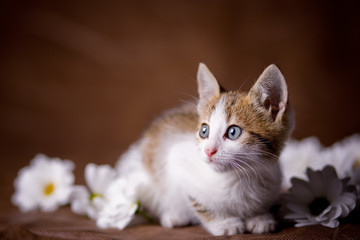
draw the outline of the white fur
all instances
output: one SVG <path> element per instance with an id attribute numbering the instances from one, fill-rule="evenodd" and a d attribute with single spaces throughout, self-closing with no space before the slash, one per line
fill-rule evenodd
<path id="1" fill-rule="evenodd" d="M 231 119 L 227 122 L 225 110 L 226 94 L 218 101 L 209 119 L 202 119 L 211 128 L 208 138 L 197 140 L 195 134 L 178 131 L 176 124 L 162 123 L 155 128 L 160 137 L 157 141 L 157 145 L 150 145 L 154 153 L 152 171 L 144 162 L 146 152 L 142 152 L 142 147 L 154 140 L 145 137 L 133 145 L 119 160 L 117 168 L 121 176 L 129 179 L 133 184 L 129 186 L 137 189 L 137 196 L 141 203 L 152 216 L 159 218 L 161 224 L 166 227 L 182 226 L 191 223 L 200 223 L 211 233 L 215 235 L 231 235 L 245 231 L 257 233 L 273 231 L 276 223 L 268 212 L 270 206 L 277 197 L 280 186 L 281 175 L 278 162 L 269 154 L 259 154 L 260 146 L 245 146 L 246 139 L 250 137 L 250 133 L 244 131 L 237 140 L 231 140 L 225 137 L 228 127 L 234 124 Z M 220 88 L 215 78 L 204 64 L 200 64 L 198 74 L 199 93 L 200 97 L 197 109 L 200 114 L 210 100 L 220 96 Z M 280 71 L 273 66 L 265 70 L 266 74 L 259 80 L 279 84 L 275 77 Z M 211 157 L 204 152 L 208 148 L 217 150 Z M 200 206 L 203 210 L 194 209 L 196 205 Z M 256 87 L 251 90 L 256 92 Z"/>
<path id="2" fill-rule="evenodd" d="M 189 197 L 193 198 L 207 209 L 214 212 L 215 218 L 211 221 L 201 221 L 205 228 L 214 235 L 218 235 L 242 233 L 246 230 L 259 233 L 272 230 L 275 223 L 272 218 L 260 217 L 264 214 L 267 215 L 266 211 L 270 204 L 276 196 L 280 179 L 280 174 L 278 164 L 272 161 L 266 161 L 254 172 L 240 173 L 236 171 L 220 171 L 210 163 L 203 148 L 210 145 L 215 144 L 219 150 L 219 154 L 223 151 L 234 151 L 234 143 L 229 140 L 224 140 L 222 137 L 227 129 L 227 125 L 224 110 L 224 102 L 220 101 L 209 120 L 210 132 L 209 140 L 198 145 L 194 133 L 183 133 L 173 134 L 170 138 L 162 140 L 157 156 L 157 161 L 163 164 L 159 176 L 152 176 L 142 164 L 142 153 L 138 146 L 140 142 L 135 144 L 123 155 L 118 164 L 118 168 L 121 175 L 135 180 L 138 187 L 138 197 L 144 207 L 149 210 L 151 215 L 159 218 L 162 225 L 166 227 L 172 227 L 201 222 L 196 213 L 192 208 Z M 268 183 L 262 182 L 261 177 L 267 177 Z M 265 189 L 259 185 L 268 184 Z M 144 137 L 141 141 L 148 141 Z M 265 202 L 264 206 L 260 205 Z"/>
<path id="3" fill-rule="evenodd" d="M 200 148 L 204 150 L 201 151 L 201 158 L 205 160 L 203 161 L 209 162 L 210 160 L 205 151 L 206 148 L 215 149 L 219 150 L 217 151 L 220 152 L 223 146 L 223 136 L 227 128 L 225 122 L 226 124 L 226 117 L 224 109 L 225 102 L 223 98 L 217 104 L 214 111 L 209 120 L 208 124 L 210 128 L 209 136 L 208 138 L 203 140 L 200 144 Z M 218 164 L 215 162 L 210 165 L 214 168 L 217 168 L 216 164 Z"/>

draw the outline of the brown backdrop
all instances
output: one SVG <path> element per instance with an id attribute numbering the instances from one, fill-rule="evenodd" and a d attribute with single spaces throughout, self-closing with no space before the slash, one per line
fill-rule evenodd
<path id="1" fill-rule="evenodd" d="M 360 85 L 359 81 L 360 29 L 359 7 L 355 2 L 335 1 L 215 1 L 207 0 L 165 1 L 1 1 L 0 6 L 0 108 L 1 206 L 0 211 L 11 209 L 10 196 L 13 191 L 12 183 L 19 169 L 28 164 L 29 160 L 38 152 L 73 160 L 77 166 L 76 170 L 77 182 L 83 183 L 83 168 L 87 162 L 114 164 L 117 158 L 140 134 L 152 118 L 164 110 L 196 97 L 196 72 L 199 61 L 206 63 L 225 87 L 248 89 L 267 65 L 275 62 L 281 68 L 288 82 L 291 100 L 296 111 L 297 125 L 293 136 L 298 139 L 315 135 L 326 145 L 359 131 L 360 114 L 358 104 Z"/>

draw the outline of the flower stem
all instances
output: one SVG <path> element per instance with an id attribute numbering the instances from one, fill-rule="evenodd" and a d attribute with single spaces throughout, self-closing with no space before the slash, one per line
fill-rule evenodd
<path id="1" fill-rule="evenodd" d="M 137 202 L 137 206 L 138 206 L 136 211 L 135 214 L 137 214 L 144 218 L 146 220 L 151 223 L 154 222 L 154 219 L 145 213 L 144 211 L 140 210 L 141 208 L 140 201 Z"/>

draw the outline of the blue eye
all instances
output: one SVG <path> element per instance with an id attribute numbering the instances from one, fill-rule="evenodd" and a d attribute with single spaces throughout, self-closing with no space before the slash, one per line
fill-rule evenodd
<path id="1" fill-rule="evenodd" d="M 199 136 L 202 138 L 207 138 L 209 135 L 209 126 L 206 124 L 202 124 L 201 128 L 200 126 Z"/>
<path id="2" fill-rule="evenodd" d="M 239 138 L 242 132 L 242 129 L 240 127 L 233 125 L 228 128 L 226 137 L 232 140 L 235 140 Z"/>

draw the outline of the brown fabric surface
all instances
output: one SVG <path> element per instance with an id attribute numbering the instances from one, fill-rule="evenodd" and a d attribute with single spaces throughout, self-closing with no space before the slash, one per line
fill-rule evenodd
<path id="1" fill-rule="evenodd" d="M 0 4 L 0 231 L 1 239 L 158 239 L 164 238 L 183 239 L 359 239 L 359 224 L 346 223 L 335 230 L 317 226 L 302 228 L 287 228 L 275 234 L 257 235 L 242 235 L 231 237 L 212 237 L 199 227 L 190 227 L 175 229 L 166 229 L 156 225 L 133 225 L 123 231 L 98 229 L 93 222 L 70 212 L 68 208 L 63 208 L 53 213 L 19 213 L 10 202 L 14 180 L 20 168 L 24 167 L 39 152 L 55 157 L 70 159 L 76 164 L 76 184 L 84 184 L 84 166 L 90 162 L 113 165 L 121 153 L 138 138 L 147 124 L 162 111 L 197 96 L 195 76 L 198 64 L 201 60 L 208 65 L 225 88 L 248 88 L 267 65 L 274 63 L 279 65 L 287 79 L 291 101 L 295 108 L 297 124 L 293 137 L 301 139 L 315 134 L 326 146 L 351 134 L 360 132 L 359 91 L 360 19 L 358 3 L 345 1 L 239 1 L 235 0 L 217 1 L 202 0 L 180 1 L 20 1 L 0 1 Z"/>
<path id="2" fill-rule="evenodd" d="M 28 213 L 24 214 L 15 211 L 2 219 L 0 223 L 0 235 L 1 239 L 95 239 L 101 240 L 114 239 L 202 239 L 247 239 L 255 240 L 266 239 L 297 239 L 301 240 L 314 239 L 343 239 L 351 240 L 360 239 L 360 226 L 359 222 L 342 224 L 338 228 L 332 229 L 319 226 L 312 226 L 300 228 L 288 227 L 276 233 L 266 234 L 241 234 L 233 236 L 221 236 L 217 237 L 209 235 L 204 229 L 199 226 L 193 226 L 171 229 L 164 228 L 156 224 L 149 224 L 145 222 L 140 217 L 136 218 L 128 227 L 121 231 L 114 229 L 100 229 L 96 227 L 95 222 L 84 217 L 79 216 L 71 212 L 69 208 L 65 207 L 53 213 Z"/>

